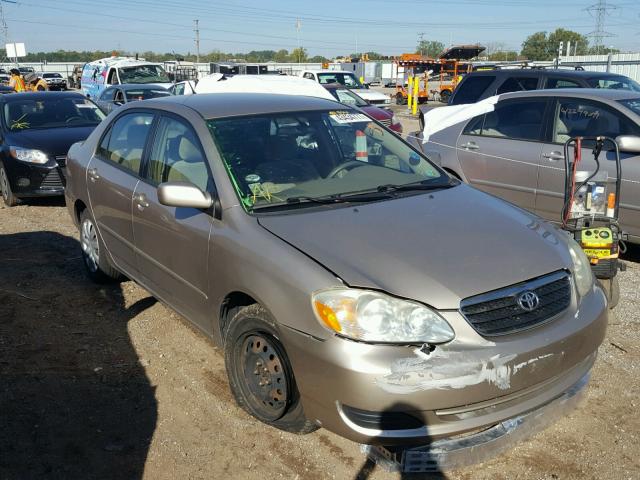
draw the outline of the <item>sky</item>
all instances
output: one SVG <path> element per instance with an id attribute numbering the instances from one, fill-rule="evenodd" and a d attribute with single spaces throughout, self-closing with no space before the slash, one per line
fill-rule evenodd
<path id="1" fill-rule="evenodd" d="M 10 42 L 24 42 L 28 52 L 65 50 L 117 50 L 131 52 L 195 52 L 194 20 L 199 19 L 201 53 L 217 51 L 238 53 L 253 50 L 291 50 L 301 44 L 310 55 L 337 56 L 363 51 L 375 51 L 385 55 L 394 55 L 414 51 L 419 38 L 450 44 L 478 43 L 518 51 L 525 38 L 536 31 L 551 31 L 560 26 L 586 35 L 595 29 L 595 13 L 585 10 L 597 0 L 501 0 L 267 0 L 251 2 L 246 0 L 17 0 L 17 4 L 1 0 Z M 605 30 L 615 35 L 604 39 L 604 44 L 625 51 L 640 51 L 640 0 L 622 0 L 606 4 L 618 6 L 606 15 Z"/>

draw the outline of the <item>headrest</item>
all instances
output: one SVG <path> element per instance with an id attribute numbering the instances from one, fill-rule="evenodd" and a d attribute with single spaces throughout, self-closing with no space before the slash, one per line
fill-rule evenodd
<path id="1" fill-rule="evenodd" d="M 186 137 L 183 136 L 180 140 L 179 148 L 178 153 L 180 158 L 185 161 L 190 162 L 199 162 L 203 160 L 199 149 L 195 146 L 193 142 Z"/>

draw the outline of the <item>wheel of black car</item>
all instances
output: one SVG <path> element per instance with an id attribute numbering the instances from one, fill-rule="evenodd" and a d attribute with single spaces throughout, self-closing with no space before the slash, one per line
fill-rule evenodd
<path id="1" fill-rule="evenodd" d="M 231 390 L 239 406 L 259 420 L 267 424 L 286 431 L 299 434 L 308 433 L 317 429 L 316 425 L 305 418 L 291 366 L 286 353 L 280 341 L 273 321 L 267 311 L 262 306 L 255 304 L 239 309 L 232 318 L 224 336 L 225 354 L 225 362 Z"/>
<path id="2" fill-rule="evenodd" d="M 606 296 L 608 301 L 608 305 L 609 309 L 615 308 L 619 302 L 620 294 L 619 283 L 617 275 L 610 279 L 600 279 L 598 280 Z"/>
<path id="3" fill-rule="evenodd" d="M 406 104 L 407 100 L 402 94 L 403 93 L 398 92 L 396 95 L 396 104 L 398 105 L 402 105 Z"/>
<path id="4" fill-rule="evenodd" d="M 13 194 L 6 171 L 3 166 L 0 166 L 0 190 L 2 194 L 3 201 L 6 206 L 11 207 L 16 206 L 19 202 L 18 198 Z"/>
<path id="5" fill-rule="evenodd" d="M 451 95 L 451 92 L 447 90 L 445 90 L 440 92 L 440 101 L 444 103 L 447 103 Z"/>
<path id="6" fill-rule="evenodd" d="M 80 224 L 80 241 L 83 261 L 87 274 L 91 280 L 97 283 L 105 283 L 117 280 L 121 278 L 121 273 L 111 265 L 104 253 L 104 248 L 93 219 L 87 210 L 84 210 L 81 215 Z"/>

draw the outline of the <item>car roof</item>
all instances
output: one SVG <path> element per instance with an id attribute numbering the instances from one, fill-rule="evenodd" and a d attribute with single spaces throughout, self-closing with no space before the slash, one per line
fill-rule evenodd
<path id="1" fill-rule="evenodd" d="M 577 70 L 561 69 L 563 68 L 553 69 L 531 69 L 516 68 L 512 69 L 482 70 L 471 72 L 468 76 L 515 76 L 558 76 L 580 78 L 629 78 L 624 75 L 613 73 L 595 71 Z"/>
<path id="2" fill-rule="evenodd" d="M 504 100 L 512 98 L 533 97 L 544 97 L 553 96 L 568 97 L 566 96 L 598 100 L 609 100 L 613 101 L 629 99 L 636 99 L 640 98 L 640 92 L 636 92 L 628 90 L 606 89 L 582 88 L 563 88 L 562 89 L 532 90 L 506 93 L 500 95 L 500 100 Z"/>
<path id="3" fill-rule="evenodd" d="M 281 94 L 251 93 L 226 93 L 204 93 L 193 95 L 183 95 L 164 97 L 160 99 L 151 99 L 144 102 L 147 107 L 158 107 L 164 110 L 171 108 L 171 104 L 179 104 L 193 109 L 206 119 L 211 119 L 240 116 L 307 111 L 321 111 L 350 108 L 335 101 L 316 97 Z"/>
<path id="4" fill-rule="evenodd" d="M 32 100 L 43 100 L 53 98 L 64 98 L 66 97 L 83 99 L 88 100 L 85 96 L 79 93 L 75 92 L 65 92 L 43 91 L 37 92 L 22 92 L 4 96 L 0 97 L 2 101 L 9 102 L 19 101 L 27 99 Z"/>

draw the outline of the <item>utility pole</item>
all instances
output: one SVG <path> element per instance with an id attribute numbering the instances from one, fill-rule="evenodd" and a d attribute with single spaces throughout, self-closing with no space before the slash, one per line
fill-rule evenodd
<path id="1" fill-rule="evenodd" d="M 0 47 L 3 51 L 5 46 L 9 41 L 8 27 L 6 21 L 3 8 L 3 3 L 17 3 L 13 1 L 0 0 L 0 28 L 2 43 Z M 7 58 L 4 53 L 2 57 L 3 60 Z M 15 59 L 15 60 L 17 64 L 17 59 Z"/>
<path id="2" fill-rule="evenodd" d="M 195 40 L 196 50 L 196 63 L 200 63 L 200 39 L 199 20 L 195 18 L 194 23 Z"/>
<path id="3" fill-rule="evenodd" d="M 419 44 L 418 42 L 419 48 L 419 54 L 422 56 L 424 56 L 423 43 L 425 33 L 424 32 L 420 32 L 418 35 L 419 39 Z"/>
<path id="4" fill-rule="evenodd" d="M 616 35 L 604 30 L 606 16 L 612 11 L 618 9 L 619 7 L 610 3 L 605 0 L 599 0 L 598 2 L 589 6 L 586 9 L 596 20 L 595 30 L 585 36 L 593 38 L 594 46 L 596 50 L 596 54 L 599 54 L 603 43 L 603 39 L 607 37 L 612 37 Z"/>
<path id="5" fill-rule="evenodd" d="M 299 18 L 297 18 L 296 21 L 297 42 L 298 46 L 298 63 L 301 63 L 301 59 L 302 49 L 300 42 L 300 36 L 301 22 Z"/>

